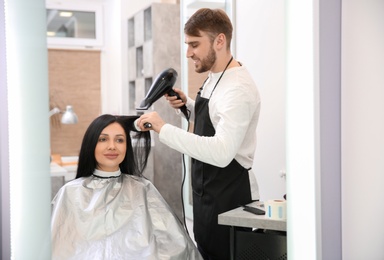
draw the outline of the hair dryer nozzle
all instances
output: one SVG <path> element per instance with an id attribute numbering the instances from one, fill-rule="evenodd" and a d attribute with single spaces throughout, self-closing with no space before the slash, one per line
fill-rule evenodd
<path id="1" fill-rule="evenodd" d="M 155 80 L 152 84 L 148 92 L 138 108 L 135 109 L 139 110 L 146 110 L 163 95 L 171 91 L 177 79 L 178 74 L 177 73 L 173 68 L 168 68 L 162 72 L 157 76 Z"/>

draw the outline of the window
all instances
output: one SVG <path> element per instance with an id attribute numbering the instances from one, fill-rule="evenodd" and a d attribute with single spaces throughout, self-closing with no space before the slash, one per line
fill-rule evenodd
<path id="1" fill-rule="evenodd" d="M 91 6 L 76 5 L 76 7 L 72 7 L 71 5 L 65 5 L 62 4 L 58 5 L 46 5 L 47 41 L 48 47 L 55 47 L 59 46 L 66 47 L 74 46 L 83 47 L 102 47 L 102 13 L 101 6 L 89 5 Z"/>

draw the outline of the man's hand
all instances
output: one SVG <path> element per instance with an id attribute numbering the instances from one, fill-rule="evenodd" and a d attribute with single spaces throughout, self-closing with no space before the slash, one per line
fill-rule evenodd
<path id="1" fill-rule="evenodd" d="M 146 113 L 140 116 L 140 117 L 137 122 L 137 126 L 142 130 L 140 131 L 146 131 L 153 130 L 158 133 L 159 133 L 162 127 L 165 123 L 161 117 L 159 116 L 157 112 L 149 112 L 151 113 Z M 147 127 L 144 126 L 148 125 L 147 126 Z M 150 124 L 145 124 L 148 123 Z"/>
<path id="2" fill-rule="evenodd" d="M 187 100 L 187 98 L 183 91 L 182 90 L 177 88 L 173 88 L 174 91 L 179 95 L 181 99 L 177 99 L 177 96 L 170 96 L 167 94 L 164 95 L 171 106 L 172 107 L 176 109 L 177 109 L 186 104 Z"/>

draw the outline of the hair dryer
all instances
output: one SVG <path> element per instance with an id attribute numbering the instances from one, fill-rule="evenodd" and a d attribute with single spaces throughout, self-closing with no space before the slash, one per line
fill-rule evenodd
<path id="1" fill-rule="evenodd" d="M 170 96 L 177 96 L 178 99 L 181 99 L 179 95 L 172 89 L 176 81 L 178 75 L 176 71 L 172 68 L 168 68 L 162 72 L 157 76 L 155 80 L 152 84 L 148 92 L 138 108 L 135 109 L 140 110 L 146 110 L 155 102 L 166 93 Z M 185 105 L 179 108 L 188 120 L 189 116 L 188 111 Z"/>

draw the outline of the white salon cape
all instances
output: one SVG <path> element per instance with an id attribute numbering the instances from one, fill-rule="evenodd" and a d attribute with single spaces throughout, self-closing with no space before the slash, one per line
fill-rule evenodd
<path id="1" fill-rule="evenodd" d="M 52 259 L 130 259 L 145 260 L 178 259 L 182 260 L 193 259 L 202 259 L 197 249 L 172 210 L 151 182 L 143 178 L 116 172 L 103 172 L 95 170 L 94 176 L 79 178 L 72 181 L 63 186 L 52 201 L 53 207 L 51 224 L 52 238 Z"/>

